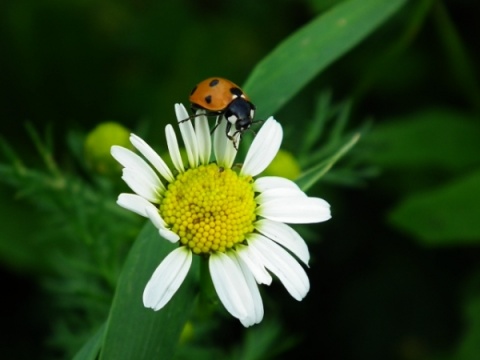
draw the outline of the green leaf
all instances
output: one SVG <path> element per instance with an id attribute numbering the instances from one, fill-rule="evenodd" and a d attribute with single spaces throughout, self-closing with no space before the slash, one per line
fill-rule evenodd
<path id="1" fill-rule="evenodd" d="M 87 342 L 74 357 L 73 360 L 96 360 L 100 350 L 105 331 L 105 324 L 103 324 L 91 338 Z"/>
<path id="2" fill-rule="evenodd" d="M 314 166 L 307 170 L 295 181 L 300 188 L 304 191 L 306 191 L 310 188 L 324 176 L 340 158 L 341 158 L 357 143 L 360 138 L 360 133 L 357 133 L 346 143 L 340 148 L 331 156 L 324 161 Z"/>
<path id="3" fill-rule="evenodd" d="M 19 201 L 12 193 L 14 193 L 10 187 L 5 187 L 0 182 L 0 262 L 4 266 L 19 272 L 29 272 L 37 275 L 51 270 L 51 260 L 49 263 L 48 252 L 50 249 L 45 246 L 45 242 L 39 241 L 39 237 L 32 235 L 32 229 L 38 229 L 45 221 L 44 215 L 33 209 L 28 203 Z M 19 226 L 19 219 L 23 219 L 28 212 L 29 216 L 29 226 Z M 5 174 L 0 163 L 0 176 L 6 175 Z M 7 181 L 4 176 L 1 181 Z M 51 246 L 51 242 L 46 245 Z"/>
<path id="4" fill-rule="evenodd" d="M 331 91 L 323 91 L 318 97 L 313 118 L 313 119 L 309 125 L 307 132 L 306 130 L 304 141 L 300 142 L 300 154 L 309 157 L 310 151 L 314 145 L 321 137 L 323 131 L 327 122 L 331 111 L 330 111 L 332 96 Z"/>
<path id="5" fill-rule="evenodd" d="M 422 171 L 434 168 L 451 171 L 456 171 L 469 168 L 480 163 L 479 157 L 480 149 L 480 124 L 476 117 L 445 109 L 429 109 L 414 114 L 389 120 L 383 124 L 377 124 L 365 138 L 363 143 L 371 148 L 370 161 L 386 169 L 398 168 L 411 170 L 418 169 Z"/>
<path id="6" fill-rule="evenodd" d="M 458 347 L 454 353 L 451 360 L 477 360 L 480 353 L 480 295 L 470 297 L 464 306 L 465 320 L 466 325 L 464 328 L 461 340 Z"/>
<path id="7" fill-rule="evenodd" d="M 460 245 L 476 243 L 480 243 L 480 223 L 478 215 L 480 211 L 480 170 L 470 175 L 437 189 L 428 191 L 409 197 L 400 203 L 390 214 L 389 219 L 392 224 L 416 236 L 423 244 L 435 246 L 446 245 Z"/>
<path id="8" fill-rule="evenodd" d="M 117 360 L 128 359 L 148 360 L 153 359 L 171 359 L 174 353 L 182 330 L 191 313 L 195 299 L 195 293 L 191 273 L 187 277 L 178 291 L 164 308 L 156 312 L 143 306 L 142 297 L 143 291 L 149 279 L 158 265 L 175 246 L 160 237 L 157 230 L 149 222 L 142 231 L 132 247 L 121 274 L 108 319 L 105 336 L 100 359 L 107 360 L 113 359 Z"/>
<path id="9" fill-rule="evenodd" d="M 461 33 L 457 28 L 458 25 L 450 16 L 446 6 L 442 2 L 436 3 L 434 18 L 438 30 L 439 38 L 443 44 L 444 48 L 444 56 L 450 65 L 447 71 L 455 82 L 456 88 L 463 93 L 464 98 L 470 100 L 471 104 L 478 110 L 480 107 L 480 89 L 476 74 L 477 72 L 475 63 L 469 55 L 470 50 L 465 42 Z"/>
<path id="10" fill-rule="evenodd" d="M 236 359 L 249 360 L 281 358 L 281 354 L 298 344 L 299 340 L 294 334 L 287 334 L 283 332 L 284 329 L 281 324 L 275 321 L 268 321 L 268 320 L 246 331 L 244 340 L 238 348 L 235 348 L 231 358 Z"/>
<path id="11" fill-rule="evenodd" d="M 328 12 L 322 14 L 289 37 L 276 48 L 257 65 L 245 84 L 244 89 L 260 106 L 257 113 L 258 118 L 264 119 L 278 110 L 321 71 L 351 49 L 377 28 L 403 5 L 407 0 L 350 0 L 341 3 Z"/>

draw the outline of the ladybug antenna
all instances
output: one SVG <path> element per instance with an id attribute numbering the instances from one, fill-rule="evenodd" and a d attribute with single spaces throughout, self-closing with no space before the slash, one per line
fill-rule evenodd
<path id="1" fill-rule="evenodd" d="M 256 120 L 252 122 L 252 125 L 262 123 L 265 121 L 263 120 Z M 256 136 L 256 132 L 250 127 L 245 131 L 249 131 L 252 132 L 254 136 Z"/>
<path id="2" fill-rule="evenodd" d="M 199 111 L 198 109 L 196 114 L 194 109 L 192 107 L 192 112 L 194 113 L 185 119 L 178 121 L 178 123 L 182 123 L 188 121 L 190 121 L 202 115 L 207 116 L 205 117 L 219 116 L 220 114 L 215 113 L 211 113 L 207 112 L 204 110 L 202 110 L 206 112 L 197 112 Z M 214 129 L 218 126 L 218 124 L 217 122 Z M 213 133 L 213 129 L 212 132 L 210 133 Z"/>
<path id="3" fill-rule="evenodd" d="M 255 124 L 262 123 L 266 120 L 254 120 L 256 121 L 252 121 L 252 125 Z"/>
<path id="4" fill-rule="evenodd" d="M 221 122 L 221 118 L 219 122 L 219 120 L 216 121 L 216 123 L 212 129 L 210 133 L 212 135 L 217 128 L 220 124 Z"/>
<path id="5" fill-rule="evenodd" d="M 233 145 L 238 152 L 238 147 L 236 141 L 235 143 L 235 138 L 237 134 L 239 135 L 238 140 L 239 144 L 243 136 L 246 131 L 250 131 L 252 133 L 254 137 L 256 136 L 256 132 L 250 127 L 245 130 L 239 130 L 235 131 L 232 135 L 229 135 L 228 132 L 230 127 L 228 125 L 230 124 L 227 124 L 228 129 L 227 130 L 227 137 L 232 141 Z M 252 124 L 262 123 L 265 121 L 263 120 L 257 120 L 252 122 Z M 219 124 L 220 123 L 217 123 L 212 131 L 212 133 Z"/>

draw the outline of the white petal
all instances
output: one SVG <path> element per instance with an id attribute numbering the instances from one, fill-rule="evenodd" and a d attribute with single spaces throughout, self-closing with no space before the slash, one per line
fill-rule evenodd
<path id="1" fill-rule="evenodd" d="M 306 243 L 298 233 L 288 225 L 266 219 L 262 219 L 254 223 L 255 229 L 266 237 L 274 241 L 283 246 L 295 255 L 308 266 L 310 256 L 309 251 Z"/>
<path id="2" fill-rule="evenodd" d="M 309 290 L 310 286 L 308 277 L 300 264 L 285 250 L 274 242 L 258 234 L 251 234 L 247 236 L 248 244 L 256 249 L 262 257 L 264 265 L 278 277 L 292 297 L 299 301 L 305 297 Z"/>
<path id="3" fill-rule="evenodd" d="M 153 274 L 146 286 L 143 295 L 143 302 L 145 307 L 150 308 L 156 311 L 159 310 L 165 306 L 175 293 L 183 282 L 190 268 L 192 261 L 192 255 L 191 251 L 182 246 L 173 251 L 162 261 Z"/>
<path id="4" fill-rule="evenodd" d="M 296 189 L 301 191 L 296 183 L 288 179 L 280 177 L 274 176 L 265 176 L 255 180 L 254 185 L 254 192 L 261 192 L 272 189 L 279 188 L 289 188 Z"/>
<path id="5" fill-rule="evenodd" d="M 241 259 L 248 267 L 255 278 L 256 282 L 259 284 L 263 284 L 270 285 L 272 281 L 272 278 L 268 271 L 265 268 L 255 252 L 251 251 L 250 247 L 240 244 L 236 245 L 236 253 Z"/>
<path id="6" fill-rule="evenodd" d="M 292 188 L 275 188 L 266 190 L 255 197 L 256 203 L 261 204 L 270 201 L 280 199 L 285 199 L 301 197 L 308 197 L 305 193 L 298 189 Z"/>
<path id="7" fill-rule="evenodd" d="M 278 152 L 283 136 L 283 131 L 281 125 L 272 117 L 270 117 L 261 128 L 250 146 L 240 173 L 240 175 L 248 175 L 255 176 L 262 172 L 271 162 Z"/>
<path id="8" fill-rule="evenodd" d="M 185 123 L 190 122 L 191 119 L 189 114 L 184 105 L 180 103 L 174 105 L 175 112 L 177 119 L 178 122 L 181 123 Z"/>
<path id="9" fill-rule="evenodd" d="M 155 206 L 143 197 L 135 194 L 121 193 L 117 200 L 117 204 L 126 209 L 145 217 L 148 217 L 146 210 L 148 208 L 153 208 L 153 210 L 157 210 Z"/>
<path id="10" fill-rule="evenodd" d="M 157 207 L 149 207 L 145 209 L 147 216 L 151 221 L 156 228 L 159 229 L 166 229 L 167 225 L 163 218 L 161 216 Z"/>
<path id="11" fill-rule="evenodd" d="M 161 217 L 157 208 L 153 207 L 154 208 L 146 208 L 145 212 L 153 224 L 159 231 L 160 236 L 165 239 L 175 244 L 180 239 L 179 235 L 168 229 L 166 223 L 162 217 Z"/>
<path id="12" fill-rule="evenodd" d="M 160 186 L 162 186 L 160 179 L 147 162 L 138 155 L 132 151 L 128 149 L 118 146 L 111 146 L 111 153 L 114 158 L 124 167 L 142 174 L 143 177 L 147 179 L 153 184 Z"/>
<path id="13" fill-rule="evenodd" d="M 124 168 L 122 172 L 122 178 L 129 187 L 137 194 L 154 203 L 159 203 L 161 197 L 159 193 L 159 190 L 163 191 L 164 189 L 163 184 L 161 187 L 156 184 L 152 184 L 147 178 L 143 177 L 143 174 L 129 168 Z"/>
<path id="14" fill-rule="evenodd" d="M 179 173 L 183 173 L 185 169 L 183 163 L 180 152 L 177 139 L 173 128 L 171 124 L 168 124 L 165 129 L 166 135 L 167 145 L 169 150 L 170 156 L 174 165 L 174 166 Z"/>
<path id="15" fill-rule="evenodd" d="M 214 152 L 216 161 L 219 166 L 226 168 L 231 168 L 233 164 L 237 151 L 234 146 L 232 141 L 225 135 L 227 120 L 223 116 L 216 119 L 221 122 L 219 124 L 216 128 L 213 135 L 214 137 Z"/>
<path id="16" fill-rule="evenodd" d="M 211 141 L 210 130 L 208 120 L 205 115 L 198 115 L 206 112 L 203 110 L 199 110 L 195 119 L 195 131 L 197 138 L 198 145 L 199 151 L 199 159 L 201 164 L 205 165 L 209 163 L 211 154 Z"/>
<path id="17" fill-rule="evenodd" d="M 198 166 L 198 147 L 197 138 L 193 126 L 192 121 L 187 121 L 179 122 L 186 119 L 190 116 L 182 104 L 175 104 L 175 110 L 180 130 L 183 140 L 187 154 L 188 159 L 190 167 L 194 168 Z"/>
<path id="18" fill-rule="evenodd" d="M 331 218 L 330 207 L 328 203 L 323 199 L 310 197 L 292 197 L 290 198 L 282 198 L 268 201 L 261 204 L 257 207 L 257 214 L 268 219 L 280 222 L 301 224 L 322 222 Z"/>
<path id="19" fill-rule="evenodd" d="M 245 319 L 252 315 L 253 308 L 253 304 L 247 283 L 238 263 L 224 253 L 213 253 L 209 259 L 209 268 L 213 284 L 219 298 L 226 309 L 231 315 L 239 319 Z"/>
<path id="20" fill-rule="evenodd" d="M 143 155 L 168 182 L 173 182 L 174 178 L 173 174 L 170 169 L 159 155 L 141 138 L 134 134 L 130 134 L 130 141 L 135 148 Z"/>
<path id="21" fill-rule="evenodd" d="M 159 233 L 161 237 L 172 243 L 174 243 L 178 242 L 180 238 L 179 235 L 172 231 L 166 228 L 159 228 Z"/>
<path id="22" fill-rule="evenodd" d="M 249 267 L 238 257 L 238 253 L 234 253 L 236 258 L 235 259 L 239 265 L 243 274 L 251 295 L 253 304 L 253 310 L 250 316 L 244 319 L 240 319 L 241 323 L 246 327 L 259 323 L 263 319 L 264 311 L 262 299 L 256 282 L 254 277 L 251 272 Z"/>

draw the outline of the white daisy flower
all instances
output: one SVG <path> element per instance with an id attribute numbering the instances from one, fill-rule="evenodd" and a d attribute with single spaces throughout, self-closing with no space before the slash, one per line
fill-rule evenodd
<path id="1" fill-rule="evenodd" d="M 309 280 L 305 271 L 297 259 L 308 266 L 309 252 L 306 244 L 299 234 L 287 224 L 315 223 L 325 221 L 331 217 L 329 204 L 323 199 L 308 196 L 293 182 L 283 178 L 270 176 L 253 179 L 268 166 L 279 150 L 283 135 L 282 127 L 272 116 L 266 121 L 256 136 L 241 167 L 232 167 L 237 152 L 232 142 L 225 136 L 226 121 L 222 120 L 214 133 L 212 144 L 207 117 L 203 115 L 196 117 L 194 121 L 180 122 L 189 116 L 183 104 L 175 104 L 175 110 L 188 159 L 187 165 L 182 160 L 176 135 L 171 125 L 166 125 L 166 139 L 174 169 L 170 169 L 159 155 L 144 141 L 133 133 L 130 137 L 131 144 L 141 153 L 142 157 L 123 147 L 113 146 L 111 150 L 112 155 L 124 168 L 122 177 L 135 194 L 119 194 L 117 204 L 151 220 L 163 238 L 179 245 L 158 266 L 145 288 L 143 295 L 144 306 L 159 311 L 173 296 L 184 280 L 190 268 L 193 254 L 208 257 L 209 270 L 217 294 L 227 311 L 247 327 L 260 322 L 265 311 L 257 284 L 271 285 L 272 273 L 281 281 L 291 296 L 300 301 L 306 296 L 310 287 Z M 212 147 L 215 160 L 210 162 Z"/>

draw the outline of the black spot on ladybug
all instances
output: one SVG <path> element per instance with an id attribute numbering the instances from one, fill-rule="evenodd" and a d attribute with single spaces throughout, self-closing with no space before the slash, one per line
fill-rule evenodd
<path id="1" fill-rule="evenodd" d="M 209 95 L 205 97 L 205 102 L 208 104 L 210 104 L 212 100 L 212 99 L 211 95 Z"/>
<path id="2" fill-rule="evenodd" d="M 237 97 L 241 97 L 243 94 L 242 90 L 236 87 L 234 87 L 230 89 L 230 91 L 233 95 Z"/>
<path id="3" fill-rule="evenodd" d="M 215 79 L 213 80 L 209 83 L 210 88 L 211 87 L 212 87 L 216 86 L 219 82 L 219 80 L 217 79 Z"/>
<path id="4" fill-rule="evenodd" d="M 197 86 L 195 86 L 192 90 L 190 94 L 190 96 L 194 94 L 194 93 L 197 89 Z"/>

